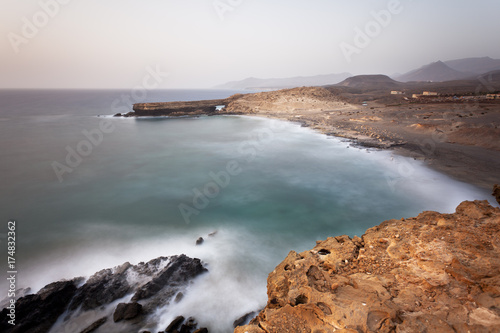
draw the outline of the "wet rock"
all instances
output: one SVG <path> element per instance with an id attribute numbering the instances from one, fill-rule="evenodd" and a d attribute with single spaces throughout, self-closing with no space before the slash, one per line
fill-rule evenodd
<path id="1" fill-rule="evenodd" d="M 79 333 L 89 333 L 93 332 L 106 323 L 107 319 L 107 317 L 103 317 L 92 324 L 88 327 Z"/>
<path id="2" fill-rule="evenodd" d="M 48 285 L 35 295 L 29 295 L 19 299 L 16 304 L 16 326 L 8 325 L 8 309 L 3 310 L 0 325 L 0 332 L 48 332 L 57 321 L 57 331 L 80 332 L 84 328 L 86 333 L 98 329 L 105 331 L 124 331 L 140 331 L 141 327 L 154 324 L 154 311 L 160 307 L 164 307 L 174 300 L 175 295 L 182 295 L 190 281 L 195 277 L 207 271 L 199 259 L 190 258 L 184 255 L 179 256 L 161 257 L 134 265 L 127 263 L 111 269 L 105 269 L 93 275 L 82 286 L 83 278 L 57 282 Z M 132 303 L 120 303 L 113 312 L 113 321 L 103 322 L 109 315 L 85 328 L 80 326 L 88 316 L 90 311 L 99 311 L 103 313 L 109 313 L 112 309 L 111 304 L 120 298 L 133 296 Z M 191 333 L 197 326 L 188 326 Z M 64 312 L 65 316 L 59 322 L 58 319 Z"/>
<path id="3" fill-rule="evenodd" d="M 112 116 L 114 117 L 122 117 L 122 114 L 121 113 L 117 113 Z"/>
<path id="4" fill-rule="evenodd" d="M 130 263 L 127 263 L 115 269 L 104 269 L 95 274 L 80 288 L 78 290 L 70 306 L 71 310 L 76 310 L 80 305 L 83 310 L 89 310 L 94 309 L 105 304 L 108 304 L 124 296 L 132 290 L 127 280 L 127 270 L 131 267 Z"/>
<path id="5" fill-rule="evenodd" d="M 192 333 L 208 333 L 208 329 L 206 328 L 201 328 L 196 330 Z"/>
<path id="6" fill-rule="evenodd" d="M 285 259 L 268 277 L 268 304 L 249 325 L 236 327 L 235 333 L 283 332 L 289 330 L 296 332 L 332 332 L 341 330 L 348 332 L 500 332 L 500 231 L 500 208 L 494 208 L 485 201 L 462 202 L 453 214 L 442 214 L 435 212 L 424 212 L 414 218 L 387 221 L 366 231 L 363 236 L 351 239 L 347 236 L 333 237 L 318 242 L 312 250 L 298 253 L 292 251 Z"/>
<path id="7" fill-rule="evenodd" d="M 181 292 L 179 292 L 175 297 L 174 301 L 177 303 L 181 301 L 184 298 L 184 294 Z"/>
<path id="8" fill-rule="evenodd" d="M 247 324 L 249 321 L 257 315 L 257 312 L 250 312 L 237 319 L 233 322 L 233 327 L 235 328 L 239 326 Z"/>
<path id="9" fill-rule="evenodd" d="M 200 245 L 203 244 L 204 240 L 203 237 L 199 237 L 196 241 L 196 245 Z"/>
<path id="10" fill-rule="evenodd" d="M 203 266 L 200 260 L 190 258 L 183 254 L 179 256 L 173 256 L 168 265 L 156 276 L 149 282 L 142 286 L 137 290 L 132 298 L 132 301 L 138 301 L 143 299 L 147 299 L 153 296 L 157 299 L 167 298 L 170 299 L 179 291 L 178 285 L 183 285 L 188 281 L 201 274 L 207 271 Z"/>
<path id="11" fill-rule="evenodd" d="M 9 311 L 6 307 L 1 311 L 0 331 L 5 333 L 30 332 L 36 333 L 47 332 L 56 321 L 61 314 L 63 314 L 70 301 L 75 294 L 77 289 L 76 285 L 82 280 L 80 279 L 76 279 L 69 281 L 63 281 L 52 283 L 43 288 L 36 294 L 23 297 L 17 300 L 15 311 L 16 325 L 13 326 L 8 323 L 9 317 L 7 316 Z"/>
<path id="12" fill-rule="evenodd" d="M 129 320 L 135 318 L 141 314 L 142 310 L 142 305 L 138 303 L 134 302 L 134 303 L 119 303 L 113 315 L 113 318 L 114 322 L 118 322 L 122 320 Z"/>
<path id="13" fill-rule="evenodd" d="M 165 330 L 166 333 L 171 333 L 178 329 L 185 319 L 183 316 L 177 316 L 169 325 Z"/>
<path id="14" fill-rule="evenodd" d="M 193 317 L 189 317 L 181 327 L 179 332 L 182 333 L 190 333 L 194 331 L 198 325 L 197 321 Z"/>

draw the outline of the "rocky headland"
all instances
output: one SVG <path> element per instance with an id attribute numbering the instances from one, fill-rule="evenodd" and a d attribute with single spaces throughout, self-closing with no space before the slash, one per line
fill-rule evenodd
<path id="1" fill-rule="evenodd" d="M 268 277 L 268 304 L 249 325 L 236 328 L 235 333 L 322 332 L 448 332 L 453 333 L 500 332 L 500 209 L 492 207 L 485 201 L 466 202 L 459 204 L 454 214 L 443 214 L 427 211 L 414 218 L 387 221 L 366 231 L 362 237 L 336 236 L 319 241 L 312 250 L 299 253 L 292 251 L 286 258 Z"/>

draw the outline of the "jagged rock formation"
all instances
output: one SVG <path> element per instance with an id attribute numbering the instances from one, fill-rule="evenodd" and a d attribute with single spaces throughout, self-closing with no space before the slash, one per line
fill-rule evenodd
<path id="1" fill-rule="evenodd" d="M 63 314 L 70 301 L 77 291 L 77 285 L 82 279 L 75 279 L 70 281 L 61 281 L 49 284 L 43 288 L 36 294 L 28 295 L 21 298 L 16 302 L 16 325 L 13 326 L 8 323 L 9 317 L 6 315 L 10 312 L 5 308 L 1 311 L 0 331 L 16 333 L 29 332 L 37 333 L 48 332 L 59 316 Z"/>
<path id="2" fill-rule="evenodd" d="M 435 212 L 423 212 L 415 218 L 387 221 L 370 229 L 361 237 L 340 236 L 321 241 L 311 250 L 300 253 L 290 252 L 287 257 L 268 277 L 268 305 L 249 325 L 236 328 L 235 333 L 308 332 L 465 332 L 500 332 L 500 209 L 491 207 L 486 201 L 466 202 L 459 204 L 454 214 L 442 214 Z"/>
<path id="3" fill-rule="evenodd" d="M 3 309 L 0 324 L 0 331 L 5 333 L 28 332 L 42 333 L 47 332 L 91 332 L 99 328 L 103 331 L 112 332 L 122 331 L 125 323 L 127 332 L 138 331 L 141 327 L 155 326 L 154 319 L 150 320 L 156 309 L 167 305 L 183 292 L 188 283 L 201 274 L 207 271 L 199 259 L 190 258 L 185 255 L 166 257 L 159 257 L 148 262 L 135 265 L 127 263 L 112 269 L 105 269 L 93 275 L 82 285 L 83 279 L 79 278 L 69 281 L 61 281 L 50 284 L 42 289 L 36 294 L 23 297 L 16 301 L 16 327 L 8 324 L 7 309 Z M 189 332 L 194 331 L 195 327 L 190 327 Z"/>

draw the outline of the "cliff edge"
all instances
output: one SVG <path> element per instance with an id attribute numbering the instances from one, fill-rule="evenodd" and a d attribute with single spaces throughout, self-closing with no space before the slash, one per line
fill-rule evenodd
<path id="1" fill-rule="evenodd" d="M 500 332 L 500 209 L 492 207 L 485 201 L 465 201 L 459 205 L 454 214 L 442 214 L 430 211 L 424 212 L 413 218 L 387 221 L 368 230 L 361 238 L 344 236 L 334 237 L 321 241 L 311 250 L 300 253 L 290 252 L 286 258 L 268 277 L 268 304 L 249 325 L 235 328 L 235 333 L 308 332 L 469 332 Z"/>

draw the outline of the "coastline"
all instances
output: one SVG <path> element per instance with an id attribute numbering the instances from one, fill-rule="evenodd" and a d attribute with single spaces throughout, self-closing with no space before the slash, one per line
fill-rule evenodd
<path id="1" fill-rule="evenodd" d="M 373 95 L 373 100 L 360 103 L 322 87 L 302 87 L 275 91 L 234 95 L 225 99 L 185 102 L 146 103 L 134 104 L 134 112 L 122 116 L 144 117 L 159 116 L 240 115 L 266 117 L 300 123 L 326 135 L 351 140 L 352 145 L 393 151 L 395 154 L 423 161 L 431 168 L 455 179 L 490 191 L 492 186 L 500 182 L 500 100 L 491 101 L 482 99 L 445 99 L 441 98 L 420 100 L 397 99 L 397 103 L 388 105 L 376 101 L 377 95 Z"/>
<path id="2" fill-rule="evenodd" d="M 379 128 L 368 134 L 351 129 L 346 129 L 333 126 L 326 126 L 315 120 L 302 121 L 277 114 L 270 113 L 265 115 L 245 114 L 247 116 L 270 118 L 298 123 L 305 127 L 309 127 L 318 132 L 326 135 L 350 141 L 352 146 L 382 150 L 391 151 L 398 155 L 424 161 L 425 165 L 456 180 L 476 186 L 489 191 L 494 184 L 500 183 L 500 177 L 497 172 L 500 168 L 500 151 L 472 145 L 464 145 L 442 141 L 427 133 L 401 135 L 394 140 L 390 138 L 381 138 L 386 128 Z"/>
<path id="3" fill-rule="evenodd" d="M 396 154 L 418 160 L 423 160 L 428 166 L 457 180 L 477 186 L 490 191 L 494 184 L 500 184 L 500 102 L 492 103 L 441 103 L 403 104 L 395 106 L 385 105 L 368 101 L 366 106 L 355 105 L 334 96 L 328 96 L 314 100 L 306 100 L 311 94 L 315 95 L 320 88 L 296 88 L 284 91 L 252 94 L 247 100 L 239 99 L 232 102 L 218 114 L 240 114 L 265 117 L 297 122 L 326 135 L 352 140 L 354 145 L 392 151 Z M 293 107 L 286 109 L 281 101 L 266 104 L 262 102 L 276 97 L 276 93 L 285 94 L 280 98 Z M 303 102 L 294 105 L 294 100 Z"/>

